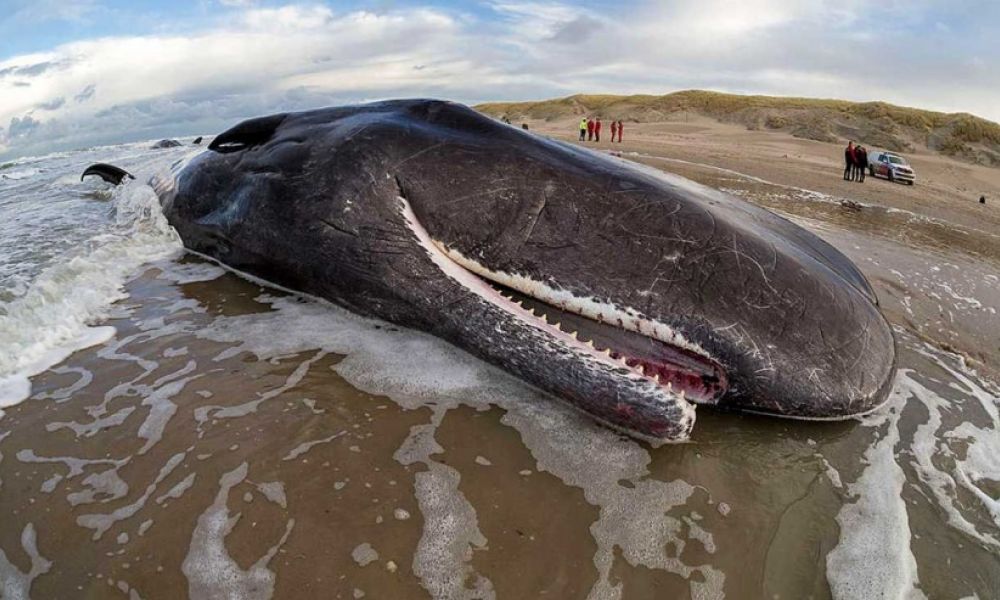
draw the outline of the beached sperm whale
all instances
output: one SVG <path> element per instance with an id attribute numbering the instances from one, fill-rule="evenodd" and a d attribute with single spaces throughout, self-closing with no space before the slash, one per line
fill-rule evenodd
<path id="1" fill-rule="evenodd" d="M 866 279 L 846 257 L 812 233 L 752 204 L 677 177 L 512 128 L 455 103 L 412 99 L 277 115 L 247 120 L 215 138 L 207 150 L 153 183 L 166 215 L 188 248 L 264 279 L 326 298 L 355 312 L 430 332 L 565 400 L 604 423 L 651 440 L 678 440 L 690 434 L 698 403 L 799 418 L 844 418 L 869 411 L 885 400 L 895 368 L 895 340 Z"/>

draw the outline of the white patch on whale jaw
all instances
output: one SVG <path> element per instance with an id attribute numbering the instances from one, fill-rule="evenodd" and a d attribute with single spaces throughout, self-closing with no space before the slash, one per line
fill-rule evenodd
<path id="1" fill-rule="evenodd" d="M 711 398 L 696 398 L 687 396 L 684 389 L 675 389 L 671 382 L 661 379 L 660 375 L 648 373 L 642 364 L 628 364 L 625 357 L 614 354 L 610 348 L 600 349 L 592 341 L 579 340 L 575 331 L 565 332 L 558 323 L 550 323 L 544 313 L 538 314 L 494 287 L 490 282 L 509 288 L 567 313 L 574 313 L 610 327 L 627 330 L 699 356 L 714 363 L 714 358 L 698 345 L 686 339 L 667 325 L 646 319 L 630 309 L 621 309 L 592 298 L 581 298 L 563 290 L 554 289 L 544 283 L 518 275 L 491 271 L 479 263 L 433 239 L 417 218 L 407 200 L 398 195 L 404 220 L 435 265 L 446 275 L 473 293 L 510 314 L 520 321 L 546 334 L 585 358 L 614 369 L 622 376 L 632 380 L 656 384 L 663 397 L 663 402 L 680 408 L 683 421 L 693 424 L 696 406 L 693 402 L 715 404 L 722 392 Z"/>
<path id="2" fill-rule="evenodd" d="M 436 247 L 452 261 L 481 277 L 517 291 L 565 311 L 577 314 L 598 322 L 639 334 L 688 351 L 711 360 L 712 356 L 699 345 L 689 340 L 668 325 L 644 318 L 631 308 L 620 308 L 600 301 L 594 298 L 581 297 L 565 290 L 555 289 L 544 282 L 529 278 L 522 275 L 491 270 L 475 260 L 454 249 L 448 248 L 443 242 L 431 239 Z"/>

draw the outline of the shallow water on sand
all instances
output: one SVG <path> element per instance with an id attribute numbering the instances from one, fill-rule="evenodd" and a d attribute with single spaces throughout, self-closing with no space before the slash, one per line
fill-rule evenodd
<path id="1" fill-rule="evenodd" d="M 67 329 L 63 338 L 35 335 L 41 357 L 86 344 L 93 327 L 114 327 L 113 333 L 31 376 L 28 400 L 9 406 L 0 421 L 0 591 L 1 597 L 394 598 L 827 598 L 1000 596 L 1000 390 L 983 375 L 997 365 L 1000 267 L 963 251 L 905 245 L 894 236 L 844 225 L 786 200 L 780 208 L 848 253 L 870 277 L 898 334 L 900 370 L 888 406 L 861 422 L 812 423 L 700 411 L 691 442 L 654 449 L 610 432 L 509 376 L 429 336 L 352 315 L 326 303 L 268 288 L 181 252 L 149 206 L 138 183 L 107 196 L 96 183 L 93 189 L 65 210 L 94 215 L 91 234 L 50 241 L 16 284 L 1 280 L 0 319 L 18 309 L 36 318 L 22 327 Z M 57 271 L 71 252 L 84 263 L 107 261 L 104 304 L 95 299 L 67 325 L 39 304 L 24 303 L 39 287 L 73 300 L 89 283 L 94 271 Z M 181 156 L 122 149 L 136 154 L 131 168 L 152 168 Z M 91 156 L 52 158 L 69 171 Z M 50 194 L 70 194 L 53 182 L 35 184 Z M 14 198 L 12 188 L 0 188 L 0 203 Z M 38 237 L 48 219 L 31 222 Z"/>

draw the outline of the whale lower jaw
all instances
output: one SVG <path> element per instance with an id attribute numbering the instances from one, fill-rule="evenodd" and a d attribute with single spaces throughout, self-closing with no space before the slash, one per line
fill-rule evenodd
<path id="1" fill-rule="evenodd" d="M 443 273 L 476 295 L 506 311 L 514 318 L 542 332 L 576 353 L 624 372 L 626 377 L 655 383 L 663 394 L 682 404 L 716 404 L 728 388 L 725 371 L 717 361 L 698 345 L 688 340 L 667 325 L 645 319 L 631 309 L 621 309 L 592 298 L 583 298 L 521 275 L 493 271 L 430 236 L 416 217 L 406 199 L 400 196 L 403 217 L 421 245 Z"/>

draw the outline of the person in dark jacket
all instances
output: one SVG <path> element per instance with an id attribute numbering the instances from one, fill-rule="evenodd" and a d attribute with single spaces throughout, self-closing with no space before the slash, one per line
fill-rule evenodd
<path id="1" fill-rule="evenodd" d="M 602 126 L 600 118 L 598 116 L 595 123 L 594 132 L 595 142 L 600 142 L 600 134 Z"/>
<path id="2" fill-rule="evenodd" d="M 619 144 L 620 143 L 622 142 L 623 122 L 619 119 L 617 123 L 618 139 Z"/>
<path id="3" fill-rule="evenodd" d="M 864 147 L 859 145 L 855 149 L 856 177 L 856 181 L 863 183 L 865 180 L 866 171 L 868 163 L 867 151 Z"/>
<path id="4" fill-rule="evenodd" d="M 592 141 L 594 132 L 594 119 L 589 119 L 587 123 L 587 141 Z"/>
<path id="5" fill-rule="evenodd" d="M 855 160 L 854 146 L 853 141 L 850 141 L 845 151 L 845 167 L 843 177 L 844 180 L 850 181 L 852 177 Z"/>

